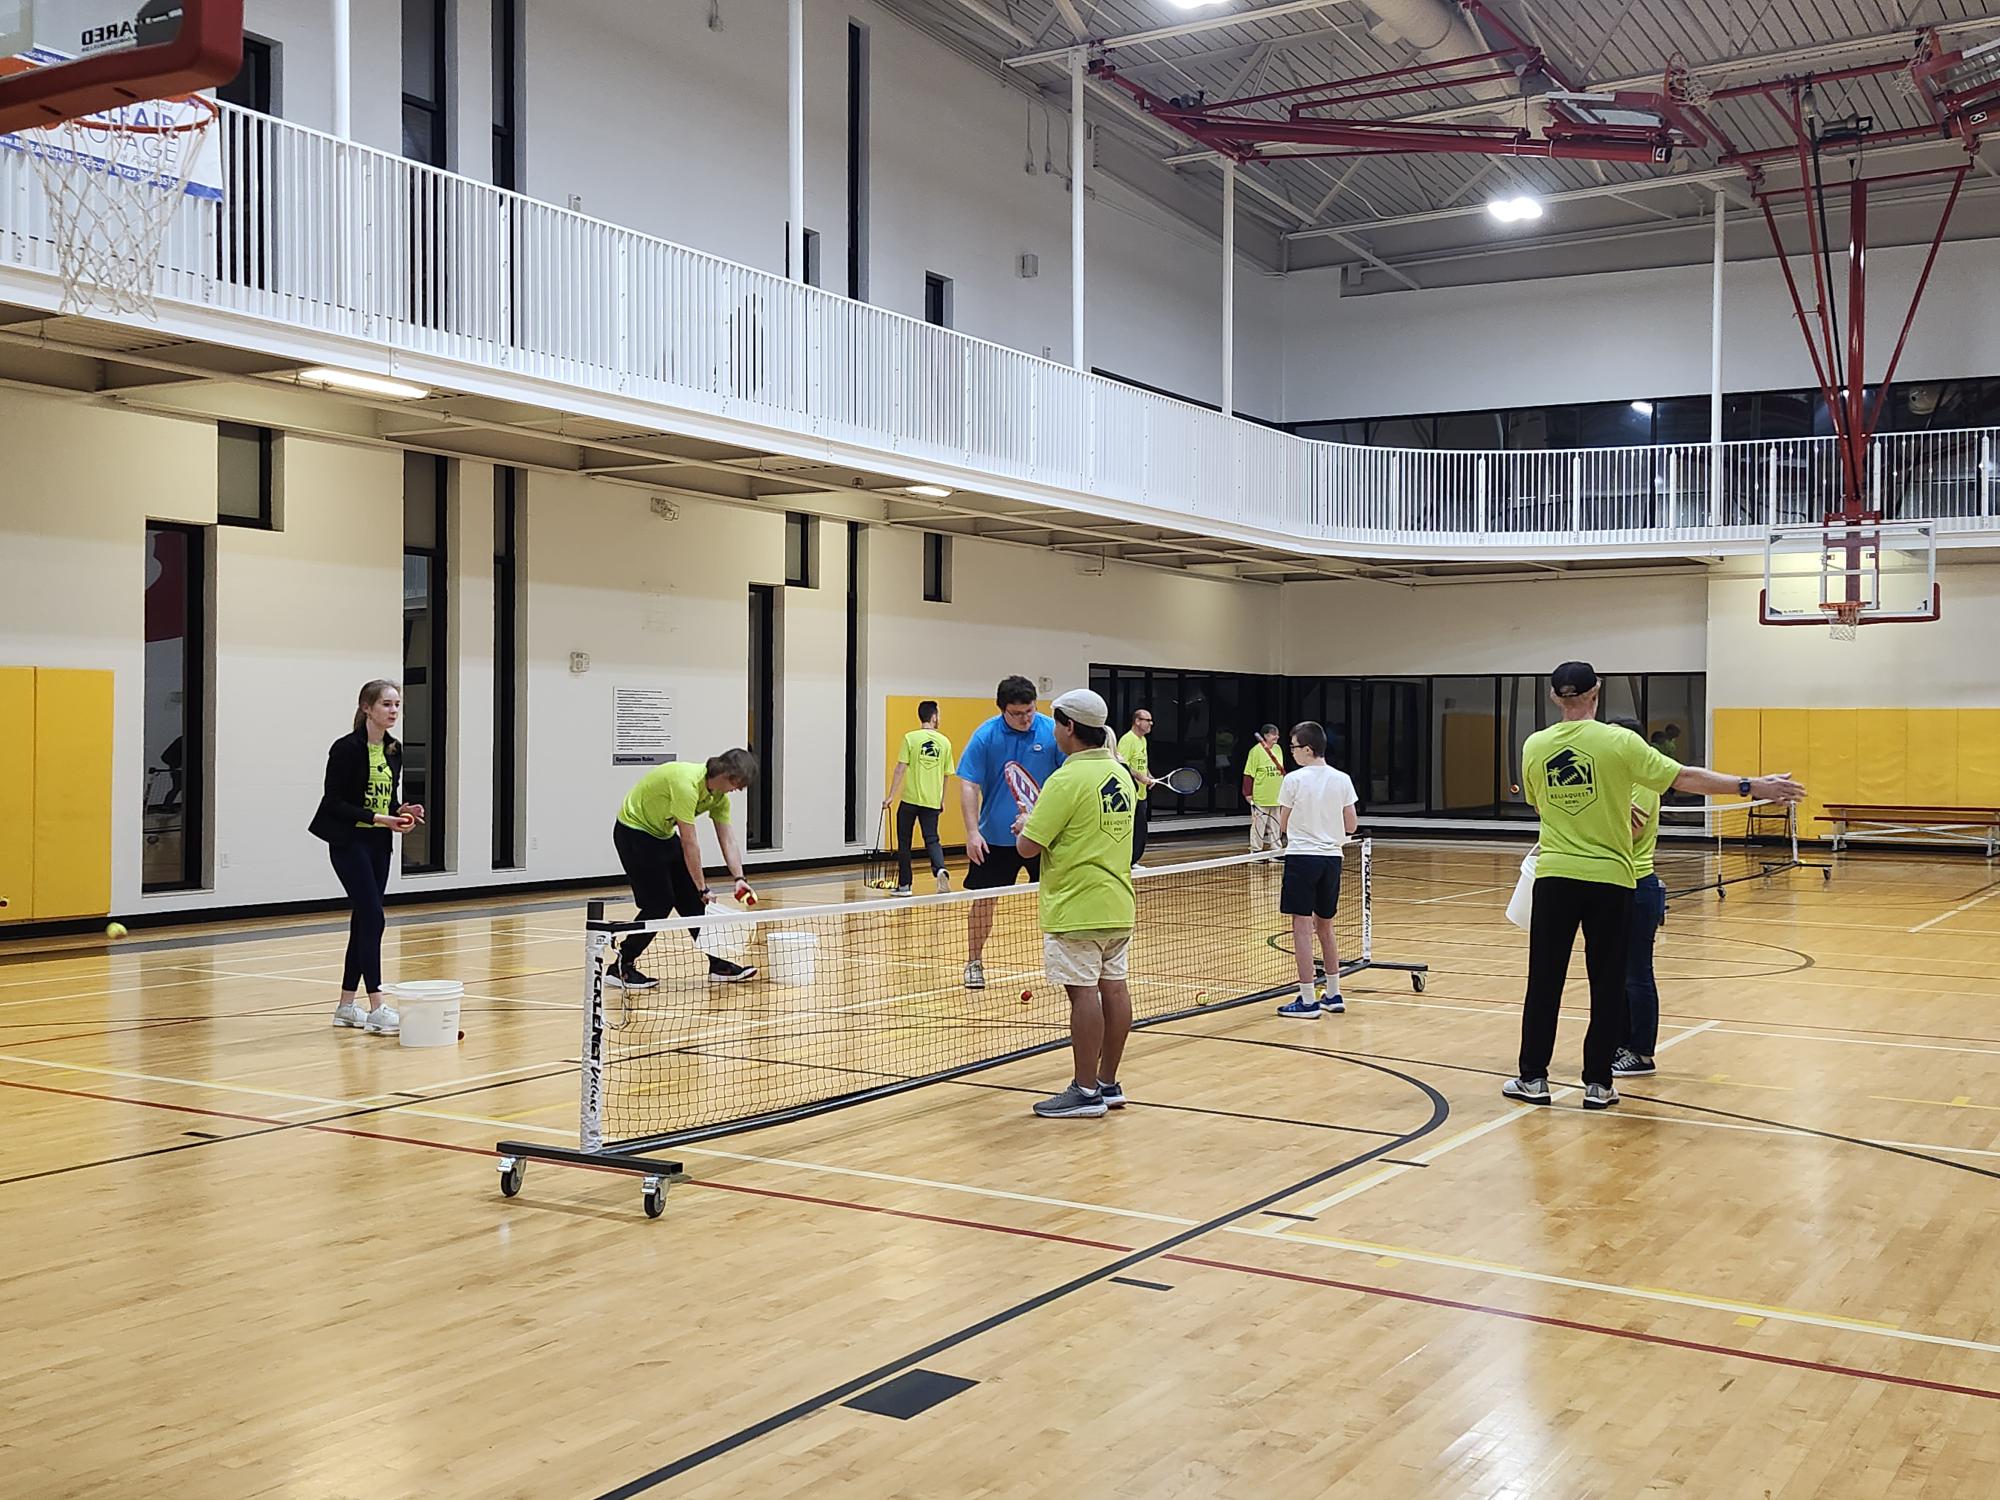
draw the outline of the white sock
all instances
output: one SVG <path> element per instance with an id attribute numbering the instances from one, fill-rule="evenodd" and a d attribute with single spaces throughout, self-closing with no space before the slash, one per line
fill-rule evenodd
<path id="1" fill-rule="evenodd" d="M 1318 1004 L 1318 998 L 1313 981 L 1308 980 L 1300 982 L 1299 989 L 1299 1000 L 1305 1004 Z"/>

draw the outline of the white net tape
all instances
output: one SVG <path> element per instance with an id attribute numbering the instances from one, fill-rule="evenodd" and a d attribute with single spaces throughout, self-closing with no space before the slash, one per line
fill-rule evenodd
<path id="1" fill-rule="evenodd" d="M 188 100 L 183 123 L 149 126 L 132 122 L 126 110 L 92 116 L 25 133 L 36 140 L 30 156 L 46 197 L 62 281 L 64 313 L 96 309 L 153 316 L 162 244 L 193 173 L 203 139 L 216 121 L 216 111 L 204 101 Z"/>

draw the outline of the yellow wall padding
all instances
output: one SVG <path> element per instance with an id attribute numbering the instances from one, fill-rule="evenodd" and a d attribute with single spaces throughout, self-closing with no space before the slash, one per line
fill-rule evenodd
<path id="1" fill-rule="evenodd" d="M 1808 711 L 1808 755 L 1809 759 L 1808 796 L 1801 810 L 1801 831 L 1812 831 L 1825 827 L 1817 821 L 1828 802 L 1852 802 L 1858 800 L 1856 753 L 1858 711 L 1850 709 L 1816 709 Z"/>
<path id="2" fill-rule="evenodd" d="M 1958 746 L 1957 794 L 1953 805 L 2000 807 L 2000 709 L 1960 709 L 1957 714 Z"/>
<path id="3" fill-rule="evenodd" d="M 0 921 L 26 920 L 33 916 L 35 671 L 29 667 L 0 667 L 0 744 L 0 903 Z"/>
<path id="4" fill-rule="evenodd" d="M 1908 711 L 1900 709 L 1861 709 L 1856 712 L 1855 756 L 1855 801 L 1880 805 L 1904 801 L 1908 795 Z"/>
<path id="5" fill-rule="evenodd" d="M 1741 775 L 1761 772 L 1764 768 L 1762 753 L 1762 710 L 1731 708 L 1715 710 L 1713 716 L 1711 757 L 1709 763 L 1712 768 Z M 1739 835 L 1745 831 L 1744 814 L 1722 818 L 1720 831 L 1726 836 Z"/>
<path id="6" fill-rule="evenodd" d="M 1906 738 L 1904 756 L 1905 782 L 1898 800 L 1918 805 L 1959 806 L 1959 748 L 1961 711 L 1949 709 L 1913 709 L 1906 712 Z"/>
<path id="7" fill-rule="evenodd" d="M 939 730 L 952 744 L 955 763 L 975 729 L 998 713 L 991 696 L 980 698 L 937 698 L 940 718 Z M 890 696 L 885 699 L 885 731 L 886 761 L 882 786 L 885 796 L 894 775 L 897 757 L 906 733 L 921 727 L 916 711 L 923 699 L 915 696 Z M 955 777 L 946 781 L 941 817 L 939 821 L 941 842 L 948 846 L 963 845 L 965 827 L 960 813 L 959 782 Z M 893 810 L 881 847 L 893 848 L 895 835 Z M 921 858 L 921 831 L 913 831 L 913 842 Z M 1173 767 L 1154 767 L 1151 774 L 1159 775 Z M 1048 713 L 1048 703 L 1040 702 L 1037 710 Z M 868 830 L 872 842 L 875 830 Z"/>
<path id="8" fill-rule="evenodd" d="M 34 918 L 41 919 L 99 915 L 109 912 L 111 900 L 111 805 L 113 758 L 113 674 L 107 671 L 40 669 L 35 674 Z"/>

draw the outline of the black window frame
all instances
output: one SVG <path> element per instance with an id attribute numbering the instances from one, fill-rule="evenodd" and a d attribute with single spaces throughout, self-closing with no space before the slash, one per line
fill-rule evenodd
<path id="1" fill-rule="evenodd" d="M 182 537 L 185 550 L 181 693 L 181 785 L 178 792 L 181 846 L 180 874 L 172 880 L 147 879 L 143 842 L 140 863 L 142 895 L 202 890 L 208 886 L 205 840 L 209 670 L 208 659 L 212 630 L 209 614 L 208 583 L 209 527 L 148 519 L 145 526 L 146 560 L 151 561 L 154 533 L 170 533 Z M 142 839 L 146 810 L 152 805 L 150 797 L 142 790 Z M 145 768 L 148 785 L 154 768 L 149 764 Z M 142 705 L 147 692 L 142 685 Z"/>
<path id="2" fill-rule="evenodd" d="M 519 191 L 524 172 L 524 140 L 521 127 L 521 106 L 523 95 L 523 0 L 492 0 L 492 185 L 511 191 Z"/>
<path id="3" fill-rule="evenodd" d="M 767 584 L 750 584 L 748 594 L 748 644 L 746 668 L 749 722 L 747 747 L 759 762 L 759 778 L 746 794 L 745 847 L 749 850 L 770 850 L 774 845 L 775 789 L 779 768 L 779 733 L 776 692 L 779 653 L 780 587 Z"/>
<path id="4" fill-rule="evenodd" d="M 923 321 L 933 326 L 951 330 L 955 325 L 955 279 L 927 269 L 925 275 Z"/>
<path id="5" fill-rule="evenodd" d="M 848 26 L 847 53 L 846 187 L 847 249 L 847 296 L 855 301 L 868 300 L 869 218 L 869 90 L 870 68 L 869 29 L 866 24 L 851 19 Z"/>
<path id="6" fill-rule="evenodd" d="M 816 288 L 821 286 L 822 263 L 821 254 L 821 236 L 818 230 L 808 227 L 804 230 L 805 250 L 805 283 Z M 792 277 L 790 224 L 788 220 L 785 226 L 784 275 L 788 280 Z"/>
<path id="7" fill-rule="evenodd" d="M 785 516 L 785 583 L 788 587 L 817 588 L 819 580 L 819 517 L 803 512 L 787 512 Z"/>
<path id="8" fill-rule="evenodd" d="M 450 80 L 450 0 L 402 0 L 399 66 L 403 155 L 408 159 L 448 171 L 451 159 Z M 409 19 L 412 8 L 420 6 L 427 7 L 431 44 L 430 97 L 411 93 L 408 88 Z M 432 155 L 414 156 L 408 150 L 410 139 L 408 128 L 412 110 L 426 117 L 430 124 Z"/>
<path id="9" fill-rule="evenodd" d="M 447 834 L 451 812 L 445 786 L 449 755 L 450 629 L 449 618 L 449 496 L 452 461 L 436 454 L 406 453 L 406 484 L 410 463 L 435 464 L 434 525 L 432 546 L 411 546 L 406 529 L 402 554 L 406 568 L 410 558 L 420 556 L 427 560 L 427 607 L 432 615 L 428 659 L 424 662 L 427 716 L 419 796 L 409 786 L 408 740 L 405 736 L 404 800 L 421 801 L 425 809 L 425 837 L 419 841 L 406 836 L 402 842 L 401 872 L 405 875 L 440 873 L 449 870 Z M 412 680 L 410 672 L 410 621 L 406 610 L 403 630 L 404 694 L 406 703 Z M 427 857 L 422 863 L 411 862 L 412 846 L 423 848 Z M 411 502 L 405 493 L 405 516 Z"/>
<path id="10" fill-rule="evenodd" d="M 518 739 L 523 718 L 518 638 L 520 570 L 520 470 L 501 465 L 494 470 L 494 711 L 492 813 L 492 869 L 502 871 L 522 868 L 522 801 L 518 779 Z"/>
<path id="11" fill-rule="evenodd" d="M 218 472 L 217 525 L 269 531 L 276 529 L 276 458 L 278 435 L 272 428 L 219 420 L 216 425 L 218 442 Z M 247 516 L 235 511 L 225 510 L 226 466 L 222 460 L 222 444 L 232 442 L 254 443 L 257 448 L 257 508 L 255 516 Z"/>

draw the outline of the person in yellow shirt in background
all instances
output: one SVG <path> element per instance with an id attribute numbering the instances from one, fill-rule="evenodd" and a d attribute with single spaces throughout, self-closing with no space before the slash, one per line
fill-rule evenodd
<path id="1" fill-rule="evenodd" d="M 1624 1043 L 1615 1053 L 1612 1068 L 1614 1077 L 1642 1076 L 1656 1073 L 1655 1057 L 1660 1003 L 1654 971 L 1655 938 L 1667 912 L 1664 885 L 1653 866 L 1659 830 L 1661 797 L 1646 787 L 1634 786 L 1632 804 L 1635 829 L 1633 850 L 1636 881 L 1629 934 L 1625 985 L 1627 1024 Z M 1617 718 L 1608 722 L 1646 739 L 1644 727 L 1634 718 Z M 1655 736 L 1652 746 L 1672 758 L 1669 742 Z"/>
<path id="2" fill-rule="evenodd" d="M 1280 791 L 1286 773 L 1282 751 L 1278 749 L 1279 727 L 1268 723 L 1258 729 L 1258 740 L 1249 750 L 1243 770 L 1243 796 L 1251 804 L 1250 847 L 1253 852 L 1262 852 L 1280 847 L 1278 814 Z"/>
<path id="3" fill-rule="evenodd" d="M 741 852 L 734 833 L 728 795 L 752 786 L 759 775 L 758 762 L 748 749 L 730 749 L 703 762 L 675 762 L 651 768 L 629 791 L 614 825 L 614 845 L 631 886 L 640 921 L 656 920 L 675 910 L 685 917 L 701 917 L 711 897 L 704 875 L 696 819 L 704 813 L 709 815 L 739 902 L 754 904 L 754 895 L 744 875 Z M 653 940 L 653 932 L 640 932 L 626 938 L 606 979 L 629 991 L 656 989 L 658 980 L 639 971 L 636 962 Z M 710 982 L 738 983 L 756 978 L 757 969 L 709 955 L 707 961 Z M 698 937 L 698 929 L 689 930 L 690 941 Z"/>
<path id="4" fill-rule="evenodd" d="M 1133 714 L 1128 732 L 1118 740 L 1117 756 L 1126 766 L 1134 781 L 1137 799 L 1133 828 L 1133 868 L 1142 869 L 1149 834 L 1149 808 L 1148 789 L 1158 781 L 1149 774 L 1149 737 L 1153 728 L 1153 715 L 1149 709 L 1139 708 Z"/>
<path id="5" fill-rule="evenodd" d="M 1050 979 L 1063 985 L 1069 997 L 1074 1074 L 1066 1090 L 1032 1105 L 1034 1113 L 1045 1118 L 1097 1118 L 1127 1102 L 1117 1074 L 1132 1020 L 1127 960 L 1136 910 L 1131 870 L 1134 809 L 1138 797 L 1132 777 L 1110 750 L 1109 708 L 1095 691 L 1073 688 L 1052 704 L 1056 746 L 1066 758 L 1046 781 L 1032 811 L 1017 819 L 1014 838 L 1023 859 L 1042 858 L 1038 904 L 1044 936 L 1044 968 Z"/>
<path id="6" fill-rule="evenodd" d="M 920 728 L 909 732 L 903 739 L 889 791 L 882 804 L 884 810 L 897 804 L 896 833 L 898 857 L 898 884 L 894 894 L 904 897 L 912 896 L 912 833 L 920 825 L 939 894 L 950 890 L 949 876 L 945 866 L 938 825 L 945 783 L 957 770 L 951 741 L 939 731 L 939 705 L 932 699 L 919 703 Z"/>

